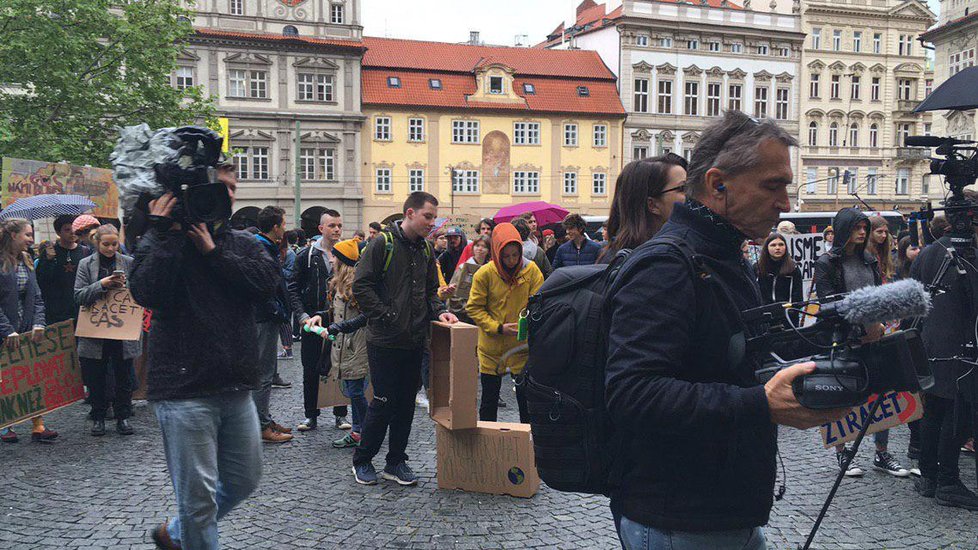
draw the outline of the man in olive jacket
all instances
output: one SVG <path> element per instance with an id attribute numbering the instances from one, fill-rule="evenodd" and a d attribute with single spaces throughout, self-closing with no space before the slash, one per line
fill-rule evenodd
<path id="1" fill-rule="evenodd" d="M 377 474 L 371 462 L 380 449 L 389 425 L 390 439 L 386 465 L 380 476 L 403 485 L 415 485 L 418 479 L 406 462 L 405 451 L 414 416 L 414 397 L 419 385 L 423 351 L 427 344 L 430 321 L 436 319 L 453 324 L 458 320 L 437 297 L 439 282 L 433 250 L 425 238 L 430 233 L 437 215 L 437 198 L 425 192 L 413 192 L 403 204 L 404 220 L 392 224 L 366 247 L 356 269 L 353 292 L 362 312 L 367 316 L 367 352 L 374 397 L 368 408 L 360 445 L 353 455 L 353 470 L 357 483 L 371 486 L 377 482 Z"/>

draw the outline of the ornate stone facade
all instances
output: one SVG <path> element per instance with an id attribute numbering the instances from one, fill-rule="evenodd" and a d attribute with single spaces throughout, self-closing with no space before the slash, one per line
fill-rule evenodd
<path id="1" fill-rule="evenodd" d="M 935 52 L 935 65 L 934 70 L 935 86 L 939 85 L 961 70 L 975 65 L 975 57 L 978 50 L 978 0 L 940 0 L 940 17 L 937 26 L 923 35 L 922 39 L 933 44 Z M 965 111 L 938 111 L 933 113 L 934 122 L 933 135 L 943 135 L 972 140 L 978 136 L 974 109 Z"/>

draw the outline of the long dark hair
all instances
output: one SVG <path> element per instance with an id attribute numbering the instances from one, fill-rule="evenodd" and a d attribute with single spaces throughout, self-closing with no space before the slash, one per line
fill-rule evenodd
<path id="1" fill-rule="evenodd" d="M 773 231 L 765 240 L 758 259 L 757 266 L 757 272 L 759 277 L 765 276 L 769 275 L 776 262 L 770 255 L 768 245 L 775 240 L 779 239 L 786 244 L 786 250 L 785 255 L 781 261 L 779 272 L 774 275 L 789 275 L 795 269 L 795 262 L 788 253 L 787 248 L 787 239 L 780 233 Z"/>
<path id="2" fill-rule="evenodd" d="M 897 265 L 896 272 L 899 278 L 908 278 L 909 276 L 910 268 L 914 260 L 910 260 L 907 256 L 907 250 L 912 245 L 910 236 L 904 236 L 899 241 L 898 246 Z"/>
<path id="3" fill-rule="evenodd" d="M 633 161 L 626 165 L 617 179 L 614 195 L 608 219 L 605 237 L 609 242 L 603 254 L 613 254 L 622 249 L 632 249 L 642 244 L 652 237 L 665 220 L 660 220 L 648 210 L 648 198 L 660 195 L 667 184 L 669 172 L 674 165 L 687 169 L 686 159 L 671 153 L 666 155 Z"/>

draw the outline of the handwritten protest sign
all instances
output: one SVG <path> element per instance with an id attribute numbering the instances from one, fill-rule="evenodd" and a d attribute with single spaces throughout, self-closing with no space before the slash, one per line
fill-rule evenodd
<path id="1" fill-rule="evenodd" d="M 95 203 L 97 207 L 90 213 L 96 217 L 119 218 L 118 190 L 112 178 L 112 170 L 80 166 L 64 163 L 55 163 L 4 157 L 0 174 L 0 193 L 3 207 L 7 207 L 18 199 L 43 194 L 67 194 L 85 196 Z"/>
<path id="2" fill-rule="evenodd" d="M 140 340 L 144 319 L 144 308 L 136 304 L 128 288 L 108 290 L 103 298 L 88 306 L 80 306 L 78 324 L 75 335 L 79 337 L 84 337 L 117 340 Z"/>
<path id="3" fill-rule="evenodd" d="M 793 259 L 801 271 L 803 283 L 803 297 L 807 298 L 810 294 L 815 270 L 815 262 L 826 250 L 827 245 L 821 233 L 786 235 L 787 252 Z"/>
<path id="4" fill-rule="evenodd" d="M 918 394 L 907 392 L 891 392 L 881 395 L 882 402 L 875 415 L 871 419 L 869 415 L 875 399 L 871 398 L 865 403 L 854 408 L 841 420 L 822 425 L 820 429 L 823 441 L 826 448 L 853 441 L 857 438 L 859 432 L 866 423 L 870 423 L 866 434 L 871 434 L 919 419 L 923 414 L 923 404 Z"/>
<path id="5" fill-rule="evenodd" d="M 6 346 L 0 347 L 0 428 L 4 427 L 65 406 L 84 398 L 83 384 L 76 350 L 72 320 L 45 327 L 43 339 L 39 342 L 33 342 L 29 333 L 18 336 L 19 346 L 15 348 Z"/>

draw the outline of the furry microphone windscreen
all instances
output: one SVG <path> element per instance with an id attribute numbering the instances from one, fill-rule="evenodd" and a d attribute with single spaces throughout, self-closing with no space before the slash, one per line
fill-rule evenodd
<path id="1" fill-rule="evenodd" d="M 924 316 L 931 310 L 931 297 L 922 283 L 913 279 L 905 279 L 900 281 L 879 286 L 867 287 L 853 291 L 840 301 L 834 309 L 851 324 L 879 323 Z"/>

